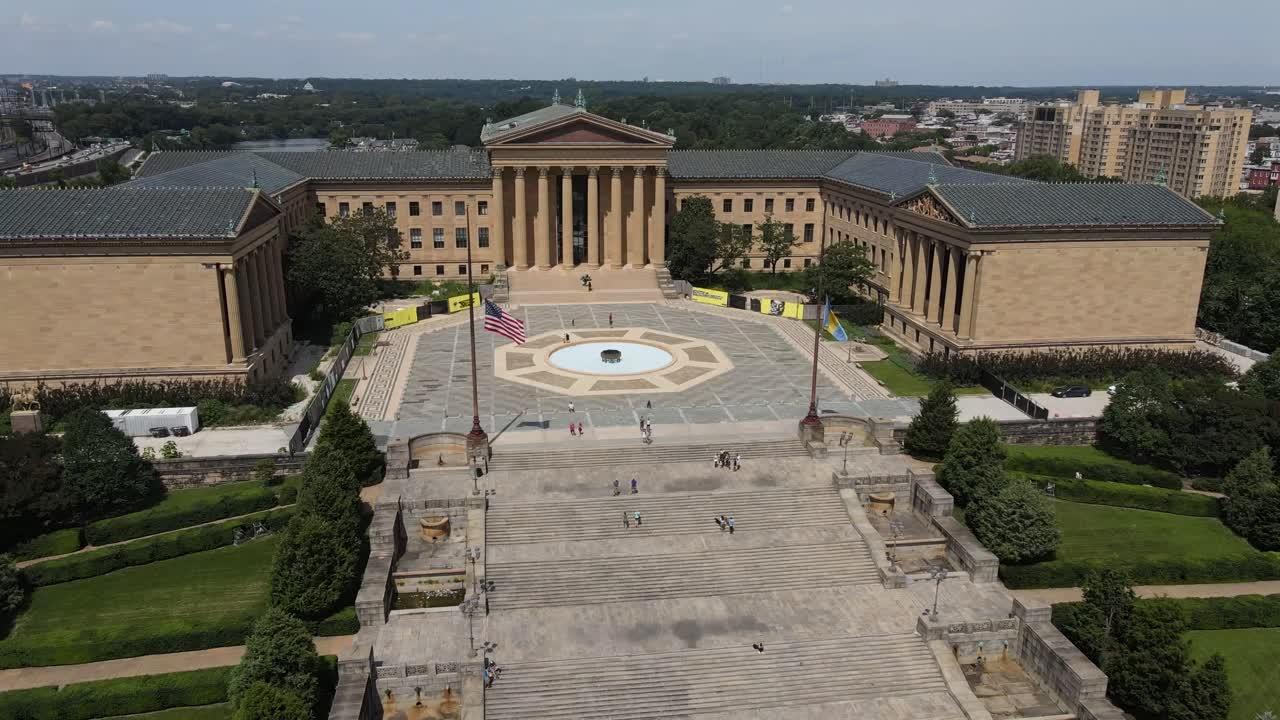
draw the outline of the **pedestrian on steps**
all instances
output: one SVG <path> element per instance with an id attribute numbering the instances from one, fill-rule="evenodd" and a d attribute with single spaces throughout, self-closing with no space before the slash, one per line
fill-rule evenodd
<path id="1" fill-rule="evenodd" d="M 576 428 L 575 424 L 571 422 L 570 424 L 569 422 L 569 428 L 571 435 L 572 436 L 576 435 Z"/>
<path id="2" fill-rule="evenodd" d="M 740 453 L 737 453 L 734 458 L 733 463 L 733 469 L 735 472 L 739 470 L 741 466 L 742 457 Z"/>
<path id="3" fill-rule="evenodd" d="M 735 522 L 732 514 L 730 514 L 727 519 L 728 530 L 731 535 L 735 533 Z"/>
<path id="4" fill-rule="evenodd" d="M 721 531 L 727 531 L 729 526 L 726 516 L 722 514 L 717 520 L 717 523 L 720 527 Z"/>
<path id="5" fill-rule="evenodd" d="M 575 405 L 573 401 L 569 401 L 568 404 L 568 408 L 570 413 L 575 413 Z"/>
<path id="6" fill-rule="evenodd" d="M 720 515 L 713 518 L 713 519 L 718 528 L 723 532 L 724 529 Z"/>
<path id="7" fill-rule="evenodd" d="M 608 319 L 609 327 L 612 328 L 613 326 L 613 314 L 610 312 L 608 315 Z"/>
<path id="8" fill-rule="evenodd" d="M 642 524 L 642 517 L 640 511 L 636 510 L 634 513 L 633 517 L 637 527 L 640 527 Z"/>
<path id="9" fill-rule="evenodd" d="M 623 513 L 624 529 L 629 529 L 630 525 L 628 512 L 624 511 Z"/>
<path id="10" fill-rule="evenodd" d="M 614 479 L 613 484 L 613 496 L 620 496 L 620 485 L 618 479 Z"/>
<path id="11" fill-rule="evenodd" d="M 637 480 L 633 477 L 631 481 L 631 494 L 638 494 Z"/>

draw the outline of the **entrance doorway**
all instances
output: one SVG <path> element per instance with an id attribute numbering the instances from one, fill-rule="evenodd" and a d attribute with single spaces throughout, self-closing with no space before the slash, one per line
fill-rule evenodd
<path id="1" fill-rule="evenodd" d="M 576 266 L 587 262 L 587 184 L 588 178 L 584 175 L 574 175 L 571 180 L 572 194 L 572 221 L 573 262 Z M 555 261 L 558 265 L 563 257 L 563 206 L 564 198 L 557 193 L 557 201 L 554 209 L 555 227 Z"/>

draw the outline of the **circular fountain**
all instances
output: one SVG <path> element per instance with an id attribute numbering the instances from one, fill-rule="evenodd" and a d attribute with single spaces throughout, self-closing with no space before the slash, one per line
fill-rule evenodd
<path id="1" fill-rule="evenodd" d="M 556 368 L 573 372 L 596 375 L 631 375 L 652 372 L 668 367 L 675 361 L 673 354 L 656 346 L 630 341 L 611 341 L 607 342 L 582 342 L 553 351 L 546 360 Z"/>

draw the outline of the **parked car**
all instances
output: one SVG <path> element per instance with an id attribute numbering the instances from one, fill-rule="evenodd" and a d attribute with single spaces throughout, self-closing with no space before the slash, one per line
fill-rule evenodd
<path id="1" fill-rule="evenodd" d="M 1059 398 L 1082 397 L 1088 397 L 1092 393 L 1091 389 L 1085 386 L 1076 385 L 1070 386 L 1061 386 L 1054 389 L 1051 394 L 1055 397 Z"/>
<path id="2" fill-rule="evenodd" d="M 170 430 L 165 427 L 151 427 L 149 431 L 152 437 L 157 438 L 170 437 Z"/>

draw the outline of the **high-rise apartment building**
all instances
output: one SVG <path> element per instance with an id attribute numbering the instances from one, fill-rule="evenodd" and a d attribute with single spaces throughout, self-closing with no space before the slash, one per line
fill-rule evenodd
<path id="1" fill-rule="evenodd" d="M 1080 90 L 1076 102 L 1035 106 L 1019 126 L 1017 160 L 1040 154 L 1050 155 L 1075 166 L 1088 177 L 1109 176 L 1132 182 L 1162 182 L 1185 197 L 1222 196 L 1237 192 L 1248 140 L 1251 110 L 1186 105 L 1186 90 L 1141 90 L 1137 103 L 1101 105 L 1098 90 Z"/>

